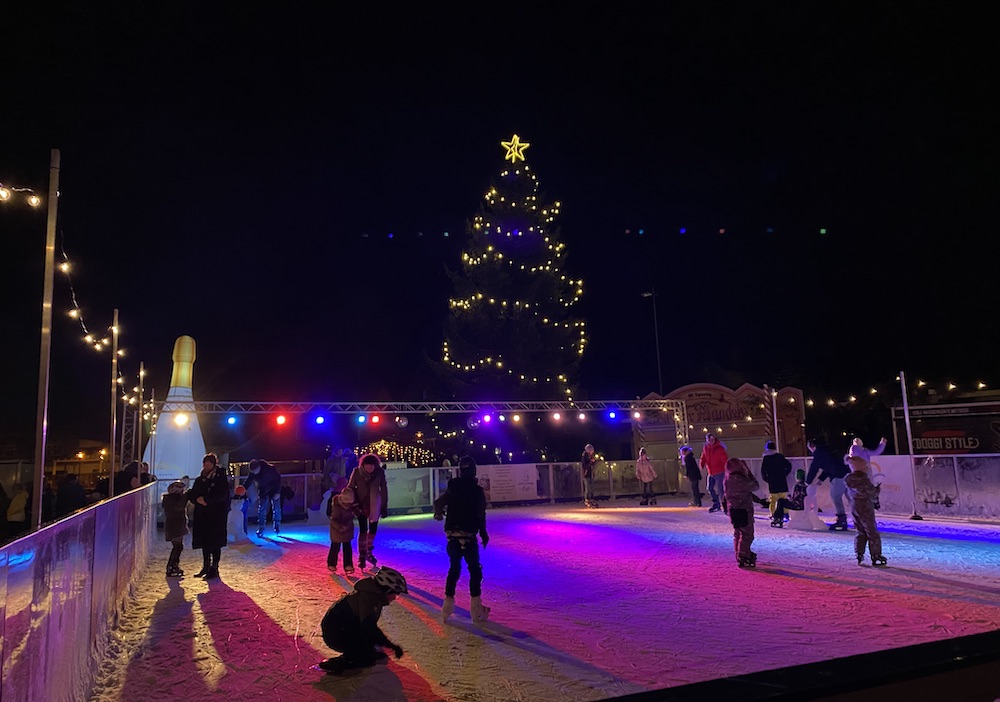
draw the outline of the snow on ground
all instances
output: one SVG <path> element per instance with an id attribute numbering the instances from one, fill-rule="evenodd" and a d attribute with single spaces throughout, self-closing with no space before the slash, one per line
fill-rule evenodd
<path id="1" fill-rule="evenodd" d="M 853 533 L 772 529 L 759 509 L 756 522 L 758 569 L 737 568 L 728 517 L 685 505 L 681 498 L 662 498 L 658 507 L 642 507 L 625 499 L 593 511 L 576 504 L 492 509 L 487 513 L 491 541 L 484 553 L 484 603 L 492 607 L 491 619 L 481 626 L 470 623 L 466 570 L 459 583 L 458 610 L 446 626 L 439 619 L 447 562 L 442 524 L 428 515 L 392 517 L 381 523 L 375 547 L 381 564 L 397 568 L 407 576 L 410 593 L 383 610 L 382 628 L 407 651 L 402 659 L 345 677 L 326 676 L 310 667 L 333 653 L 323 644 L 318 624 L 329 605 L 358 579 L 327 571 L 328 531 L 325 524 L 289 523 L 281 533 L 223 549 L 220 581 L 164 578 L 167 544 L 159 541 L 134 603 L 123 616 L 109 660 L 103 665 L 92 699 L 98 702 L 145 700 L 336 700 L 340 702 L 537 700 L 578 702 L 1000 629 L 1000 526 L 880 518 L 888 569 L 857 565 L 853 553 Z M 181 564 L 190 575 L 200 567 L 200 553 L 185 549 Z"/>

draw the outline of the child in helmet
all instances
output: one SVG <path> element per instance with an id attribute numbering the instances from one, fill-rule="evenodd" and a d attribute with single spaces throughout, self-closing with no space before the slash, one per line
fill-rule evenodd
<path id="1" fill-rule="evenodd" d="M 185 484 L 180 481 L 174 481 L 168 486 L 167 493 L 163 494 L 161 501 L 164 517 L 164 531 L 166 540 L 172 543 L 172 549 L 167 561 L 166 572 L 166 577 L 180 577 L 184 575 L 184 571 L 179 566 L 180 555 L 183 550 L 183 538 L 188 532 L 186 509 L 187 501 L 185 494 L 186 490 Z"/>
<path id="2" fill-rule="evenodd" d="M 354 537 L 354 519 L 356 515 L 355 497 L 354 492 L 351 488 L 345 487 L 337 494 L 331 495 L 327 508 L 330 521 L 330 535 L 331 543 L 327 559 L 327 564 L 330 571 L 336 572 L 339 551 L 343 551 L 343 566 L 345 574 L 354 574 L 352 541 Z M 345 484 L 347 480 L 341 479 Z"/>
<path id="3" fill-rule="evenodd" d="M 407 593 L 407 585 L 404 576 L 393 568 L 381 567 L 375 575 L 363 578 L 356 582 L 352 591 L 344 595 L 329 608 L 321 622 L 321 629 L 324 643 L 334 650 L 339 651 L 343 654 L 320 662 L 319 667 L 329 673 L 338 673 L 350 668 L 370 667 L 379 660 L 387 658 L 386 653 L 375 647 L 386 647 L 391 649 L 398 660 L 403 654 L 403 649 L 388 638 L 378 625 L 383 608 L 395 600 L 398 595 Z"/>
<path id="4" fill-rule="evenodd" d="M 734 546 L 739 567 L 755 567 L 757 554 L 750 550 L 754 538 L 753 501 L 753 492 L 761 487 L 742 458 L 729 458 L 725 465 L 725 477 L 723 483 L 723 490 L 728 503 L 730 519 L 734 529 Z"/>
<path id="5" fill-rule="evenodd" d="M 454 611 L 457 583 L 461 573 L 461 563 L 464 557 L 470 576 L 469 588 L 471 597 L 470 611 L 473 621 L 479 622 L 488 619 L 490 608 L 482 605 L 481 598 L 482 571 L 477 533 L 485 550 L 489 540 L 486 528 L 486 500 L 484 492 L 476 478 L 477 465 L 469 455 L 459 459 L 459 477 L 449 480 L 446 492 L 434 502 L 435 520 L 445 520 L 444 526 L 447 537 L 447 551 L 450 563 L 446 580 L 445 597 L 442 607 L 442 619 L 446 621 Z"/>
<path id="6" fill-rule="evenodd" d="M 777 500 L 774 506 L 774 511 L 771 523 L 772 527 L 783 528 L 784 522 L 785 510 L 801 511 L 805 509 L 805 503 L 808 492 L 808 487 L 805 481 L 806 474 L 804 469 L 798 469 L 795 474 L 796 482 L 793 488 L 791 498 L 782 497 Z"/>

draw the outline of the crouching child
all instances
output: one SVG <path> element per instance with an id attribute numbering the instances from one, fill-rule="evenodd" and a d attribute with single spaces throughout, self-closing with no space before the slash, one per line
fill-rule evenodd
<path id="1" fill-rule="evenodd" d="M 399 594 L 407 594 L 407 585 L 404 576 L 392 568 L 383 567 L 373 576 L 362 578 L 356 582 L 352 591 L 344 595 L 329 608 L 321 622 L 322 635 L 325 644 L 342 655 L 325 660 L 318 667 L 329 673 L 336 674 L 352 668 L 370 667 L 380 660 L 388 659 L 381 647 L 390 648 L 398 660 L 403 654 L 403 649 L 388 638 L 378 625 L 384 607 L 393 602 Z"/>

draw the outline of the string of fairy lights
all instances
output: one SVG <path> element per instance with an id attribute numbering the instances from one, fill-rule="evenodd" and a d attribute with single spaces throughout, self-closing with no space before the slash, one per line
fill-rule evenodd
<path id="1" fill-rule="evenodd" d="M 110 335 L 119 334 L 121 329 L 109 324 L 103 334 L 96 334 L 88 326 L 72 275 L 73 266 L 65 246 L 65 235 L 60 227 L 59 252 L 61 259 L 57 267 L 67 284 L 71 303 L 67 315 L 79 325 L 83 342 L 95 351 L 99 352 L 110 351 L 113 347 Z M 0 204 L 16 201 L 21 198 L 30 208 L 39 209 L 43 203 L 43 198 L 31 188 L 0 184 Z M 121 389 L 123 402 L 136 405 L 137 399 L 125 390 L 126 383 L 120 359 L 126 355 L 125 348 L 117 348 L 117 355 L 119 359 L 118 364 L 117 382 Z M 132 388 L 132 393 L 139 394 L 138 386 Z"/>

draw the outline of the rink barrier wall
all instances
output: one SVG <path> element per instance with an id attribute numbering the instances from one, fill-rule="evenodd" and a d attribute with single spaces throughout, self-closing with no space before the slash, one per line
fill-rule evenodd
<path id="1" fill-rule="evenodd" d="M 0 548 L 0 600 L 2 665 L 0 669 L 0 702 L 66 702 L 89 699 L 99 666 L 108 659 L 111 635 L 147 565 L 155 534 L 154 485 L 148 485 L 89 507 Z"/>
<path id="2" fill-rule="evenodd" d="M 884 455 L 872 458 L 872 481 L 882 485 L 880 514 L 897 516 L 929 516 L 968 520 L 1000 520 L 1000 454 L 908 456 Z M 580 462 L 552 462 L 548 463 L 478 465 L 477 476 L 492 506 L 576 502 L 583 501 L 583 482 Z M 390 515 L 432 511 L 433 501 L 446 490 L 448 479 L 458 476 L 456 467 L 428 467 L 386 470 Z M 603 501 L 632 500 L 642 494 L 642 484 L 636 477 L 634 461 L 598 461 L 594 468 L 593 485 L 596 499 Z M 325 497 L 321 473 L 284 474 L 281 479 L 295 492 L 283 508 L 287 519 L 325 520 Z M 652 485 L 656 494 L 690 495 L 691 487 L 686 477 L 678 473 L 675 460 L 652 460 L 658 476 Z M 819 509 L 827 516 L 835 513 L 829 481 L 815 482 Z M 787 483 L 791 493 L 796 469 L 809 470 L 812 457 L 789 457 L 792 467 Z M 745 459 L 762 486 L 757 494 L 764 496 L 768 490 L 760 475 L 761 458 Z M 707 495 L 707 481 L 704 472 L 699 490 Z M 255 510 L 250 508 L 250 521 L 255 522 Z M 166 490 L 166 481 L 157 489 Z"/>
<path id="3" fill-rule="evenodd" d="M 1000 632 L 994 631 L 927 643 L 759 672 L 616 697 L 614 702 L 704 702 L 708 700 L 726 700 L 782 702 L 888 702 L 896 700 L 982 700 L 986 702 L 1000 699 Z"/>

